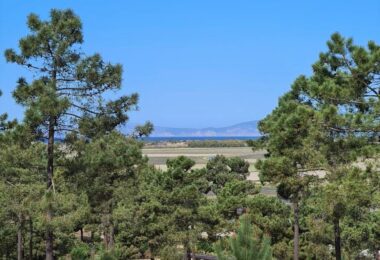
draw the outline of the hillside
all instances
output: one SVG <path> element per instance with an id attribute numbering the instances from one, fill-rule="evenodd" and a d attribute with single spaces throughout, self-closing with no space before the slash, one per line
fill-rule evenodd
<path id="1" fill-rule="evenodd" d="M 151 136 L 154 137 L 211 137 L 216 136 L 220 137 L 237 136 L 256 136 L 260 135 L 257 126 L 258 121 L 248 121 L 250 122 L 245 122 L 237 124 L 231 126 L 216 128 L 218 127 L 198 128 L 179 128 L 169 127 L 155 126 L 155 129 Z"/>
<path id="2" fill-rule="evenodd" d="M 180 128 L 172 127 L 158 126 L 154 125 L 154 132 L 149 136 L 154 137 L 246 137 L 259 136 L 260 134 L 257 128 L 258 120 L 244 122 L 229 126 L 223 127 L 191 128 Z M 132 132 L 135 126 L 134 124 L 128 124 L 127 126 L 123 126 L 120 131 L 126 134 L 128 134 Z"/>

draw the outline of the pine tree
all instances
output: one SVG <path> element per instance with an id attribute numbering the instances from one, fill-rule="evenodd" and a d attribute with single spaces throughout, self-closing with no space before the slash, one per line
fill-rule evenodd
<path id="1" fill-rule="evenodd" d="M 100 230 L 104 238 L 103 245 L 106 250 L 113 250 L 115 243 L 115 230 L 118 229 L 113 218 L 113 214 L 119 203 L 122 198 L 120 194 L 132 190 L 136 191 L 131 183 L 136 179 L 136 175 L 142 168 L 146 167 L 147 160 L 142 156 L 141 149 L 141 143 L 132 138 L 128 138 L 117 132 L 114 131 L 109 134 L 93 138 L 91 142 L 85 143 L 82 139 L 72 145 L 73 152 L 77 154 L 75 157 L 66 159 L 64 163 L 66 166 L 64 175 L 72 189 L 77 191 L 79 194 L 83 193 L 87 194 L 91 210 L 91 217 L 86 224 L 97 225 L 92 231 Z"/>
<path id="2" fill-rule="evenodd" d="M 249 173 L 249 163 L 242 159 L 237 157 L 227 158 L 222 155 L 217 155 L 208 161 L 204 170 L 204 175 L 209 183 L 211 184 L 209 189 L 216 194 L 225 186 L 227 182 L 234 180 L 245 180 Z"/>
<path id="3" fill-rule="evenodd" d="M 238 260 L 268 260 L 272 259 L 272 250 L 270 244 L 270 239 L 264 236 L 262 239 L 256 238 L 254 233 L 253 228 L 248 217 L 243 215 L 241 218 L 241 223 L 236 235 L 236 237 L 228 238 L 228 247 L 225 249 L 220 241 L 215 247 L 217 255 L 219 260 L 229 260 L 233 259 Z"/>
<path id="4" fill-rule="evenodd" d="M 271 243 L 273 251 L 273 257 L 280 259 L 289 259 L 291 256 L 291 251 L 290 242 L 292 238 L 292 226 L 290 222 L 291 214 L 291 209 L 278 198 L 274 197 L 270 197 L 259 193 L 258 195 L 250 197 L 247 201 L 248 213 L 253 224 L 261 230 L 271 238 Z"/>
<path id="5" fill-rule="evenodd" d="M 356 258 L 362 250 L 368 250 L 375 253 L 379 238 L 376 231 L 377 225 L 375 220 L 379 213 L 376 209 L 379 207 L 380 200 L 380 191 L 378 171 L 370 167 L 364 170 L 354 167 L 348 166 L 340 169 L 339 173 L 340 177 L 321 186 L 316 188 L 312 195 L 308 200 L 308 207 L 310 212 L 307 218 L 312 242 L 315 245 L 325 245 L 326 249 L 329 243 L 339 246 L 335 257 L 339 257 L 340 251 L 343 258 L 343 252 L 351 258 Z M 314 227 L 314 223 L 321 223 L 321 220 L 325 222 L 325 229 L 330 231 L 322 235 L 323 239 L 316 229 L 321 229 L 320 225 Z"/>
<path id="6" fill-rule="evenodd" d="M 34 143 L 28 142 L 28 138 L 23 134 L 23 127 L 17 124 L 13 129 L 9 129 L 0 134 L 0 206 L 2 209 L 1 225 L 6 230 L 5 226 L 13 227 L 17 234 L 17 259 L 24 259 L 25 254 L 32 260 L 31 249 L 33 246 L 33 238 L 31 234 L 31 222 L 36 219 L 37 214 L 41 212 L 38 211 L 40 199 L 44 190 L 43 184 L 43 179 L 39 172 L 44 168 L 44 145 L 41 143 Z M 27 238 L 29 245 L 28 254 L 26 254 L 24 247 Z M 7 237 L 1 237 L 1 241 L 7 241 Z M 9 234 L 10 237 L 15 237 L 15 234 Z M 29 229 L 29 234 L 25 234 L 27 229 Z"/>
<path id="7" fill-rule="evenodd" d="M 114 65 L 104 61 L 98 53 L 91 56 L 84 56 L 79 47 L 83 43 L 82 26 L 80 19 L 70 10 L 57 10 L 53 9 L 50 13 L 50 20 L 44 22 L 35 14 L 29 15 L 27 23 L 30 33 L 19 41 L 20 53 L 8 48 L 5 52 L 6 60 L 19 65 L 30 70 L 34 73 L 34 77 L 30 84 L 25 78 L 20 78 L 13 95 L 17 102 L 26 108 L 24 122 L 31 128 L 37 137 L 47 139 L 47 150 L 46 183 L 47 193 L 51 193 L 54 188 L 54 180 L 53 175 L 54 171 L 55 149 L 54 145 L 57 134 L 64 135 L 70 134 L 91 137 L 112 131 L 115 127 L 127 121 L 128 117 L 126 112 L 135 108 L 138 100 L 137 93 L 129 96 L 122 96 L 116 100 L 106 101 L 103 97 L 103 93 L 112 90 L 120 90 L 122 81 L 122 67 L 119 63 Z M 46 229 L 46 259 L 53 260 L 54 234 L 49 224 Z M 53 205 L 49 204 L 46 211 L 46 218 L 48 222 L 52 221 L 54 216 Z"/>
<path id="8" fill-rule="evenodd" d="M 380 47 L 373 42 L 368 42 L 368 49 L 354 45 L 352 39 L 346 39 L 336 33 L 331 36 L 331 40 L 327 43 L 328 51 L 320 54 L 320 58 L 313 66 L 313 73 L 311 77 L 301 76 L 296 79 L 289 92 L 281 97 L 277 108 L 260 123 L 260 129 L 264 135 L 268 151 L 268 159 L 257 164 L 263 181 L 269 181 L 279 184 L 278 191 L 293 201 L 294 215 L 294 242 L 295 246 L 294 258 L 298 260 L 299 202 L 302 198 L 301 194 L 307 194 L 309 187 L 313 187 L 317 183 L 313 175 L 313 169 L 324 170 L 327 174 L 327 179 L 331 181 L 339 180 L 341 169 L 350 165 L 360 157 L 377 157 L 379 129 L 380 87 L 379 83 L 380 73 Z M 341 241 L 339 220 L 344 212 L 338 208 L 335 215 L 335 253 L 336 259 L 341 259 Z"/>
<path id="9" fill-rule="evenodd" d="M 278 194 L 283 198 L 288 200 L 292 203 L 293 213 L 294 249 L 293 256 L 295 260 L 299 258 L 299 235 L 300 237 L 299 210 L 300 205 L 308 192 L 308 188 L 317 182 L 316 176 L 304 174 L 317 167 L 323 162 L 323 157 L 318 154 L 319 129 L 314 124 L 316 115 L 312 109 L 307 105 L 302 104 L 290 94 L 286 94 L 285 96 L 281 97 L 277 108 L 268 116 L 260 122 L 260 130 L 266 137 L 266 148 L 268 152 L 268 156 L 265 160 L 261 160 L 255 165 L 260 171 L 260 178 L 262 182 L 270 182 L 276 185 Z"/>
<path id="10" fill-rule="evenodd" d="M 370 40 L 367 48 L 355 45 L 352 39 L 346 39 L 336 32 L 327 43 L 328 51 L 321 53 L 319 59 L 313 66 L 313 73 L 311 77 L 302 76 L 297 79 L 290 93 L 302 104 L 311 108 L 315 114 L 314 124 L 319 128 L 320 135 L 318 151 L 324 158 L 324 165 L 329 175 L 327 176 L 330 181 L 339 181 L 343 169 L 361 157 L 378 157 L 378 147 L 377 143 L 380 130 L 379 118 L 380 100 L 380 86 L 379 82 L 380 74 L 380 47 Z M 337 209 L 332 220 L 334 224 L 335 255 L 336 259 L 341 259 L 340 219 L 344 214 L 342 207 L 337 204 Z"/>

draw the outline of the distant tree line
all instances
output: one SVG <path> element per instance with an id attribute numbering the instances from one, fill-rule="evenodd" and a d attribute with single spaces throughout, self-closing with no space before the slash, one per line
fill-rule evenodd
<path id="1" fill-rule="evenodd" d="M 194 141 L 188 141 L 187 143 L 188 147 L 198 148 L 217 147 L 243 147 L 248 146 L 246 142 L 247 141 L 239 140 L 196 140 Z"/>

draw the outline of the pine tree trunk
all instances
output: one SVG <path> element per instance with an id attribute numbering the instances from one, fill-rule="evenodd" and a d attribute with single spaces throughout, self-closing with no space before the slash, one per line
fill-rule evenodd
<path id="1" fill-rule="evenodd" d="M 80 241 L 84 242 L 83 241 L 83 229 L 81 226 L 80 231 Z"/>
<path id="2" fill-rule="evenodd" d="M 103 241 L 105 249 L 108 250 L 109 248 L 109 223 L 108 214 L 104 216 L 103 221 Z"/>
<path id="3" fill-rule="evenodd" d="M 107 213 L 103 220 L 103 224 L 104 228 L 103 235 L 104 236 L 103 241 L 106 250 L 112 250 L 114 247 L 114 227 L 111 219 L 111 215 L 108 213 Z"/>
<path id="4" fill-rule="evenodd" d="M 95 250 L 94 245 L 92 245 L 90 251 L 90 259 L 93 260 L 95 259 Z"/>
<path id="5" fill-rule="evenodd" d="M 334 221 L 334 229 L 335 247 L 335 256 L 336 260 L 341 260 L 341 244 L 340 229 L 339 218 L 337 217 L 335 217 L 333 223 Z"/>
<path id="6" fill-rule="evenodd" d="M 298 260 L 299 258 L 299 207 L 298 200 L 294 202 L 293 201 L 294 219 L 294 254 L 293 258 L 294 260 Z"/>
<path id="7" fill-rule="evenodd" d="M 31 217 L 29 217 L 29 260 L 32 260 L 33 258 L 33 222 Z"/>
<path id="8" fill-rule="evenodd" d="M 114 227 L 113 223 L 111 223 L 109 229 L 110 234 L 109 235 L 109 249 L 112 250 L 114 249 Z"/>
<path id="9" fill-rule="evenodd" d="M 186 258 L 187 260 L 191 260 L 192 258 L 191 252 L 190 248 L 187 248 L 186 253 Z"/>
<path id="10" fill-rule="evenodd" d="M 104 247 L 107 251 L 108 249 L 108 241 L 109 241 L 108 237 L 108 233 L 106 229 L 107 228 L 104 228 L 103 233 L 103 241 Z"/>
<path id="11" fill-rule="evenodd" d="M 51 116 L 49 121 L 48 136 L 47 157 L 48 155 L 47 170 L 47 190 L 49 191 L 54 188 L 53 187 L 53 174 L 54 152 L 54 132 L 55 121 L 54 117 Z M 53 214 L 51 206 L 49 201 L 49 203 L 46 214 L 47 221 L 49 226 L 46 231 L 46 260 L 53 260 L 53 232 L 50 227 L 50 223 L 52 219 Z"/>
<path id="12" fill-rule="evenodd" d="M 91 230 L 90 237 L 90 246 L 91 244 L 90 253 L 90 259 L 93 260 L 94 260 L 96 255 L 95 252 L 96 254 L 94 239 L 94 232 L 95 231 Z"/>
<path id="13" fill-rule="evenodd" d="M 23 221 L 22 215 L 23 214 L 19 213 L 18 218 L 19 226 L 18 224 L 17 239 L 17 259 L 19 260 L 23 260 L 23 239 L 22 235 Z"/>

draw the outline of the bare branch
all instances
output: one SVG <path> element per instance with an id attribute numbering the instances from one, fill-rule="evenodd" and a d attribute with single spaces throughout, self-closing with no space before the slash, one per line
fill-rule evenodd
<path id="1" fill-rule="evenodd" d="M 79 119 L 82 119 L 82 117 L 78 115 L 72 113 L 66 112 L 64 112 L 63 115 L 71 116 Z"/>
<path id="2" fill-rule="evenodd" d="M 71 78 L 58 78 L 55 80 L 60 81 L 66 82 L 70 82 L 79 81 L 77 79 Z"/>
<path id="3" fill-rule="evenodd" d="M 66 128 L 65 128 L 59 127 L 61 128 L 56 128 L 55 131 L 68 132 L 79 133 L 77 134 L 81 133 L 77 130 Z"/>
<path id="4" fill-rule="evenodd" d="M 98 115 L 101 113 L 98 113 L 87 108 L 82 106 L 80 106 L 74 103 L 70 103 L 72 106 L 83 111 L 96 115 Z"/>

